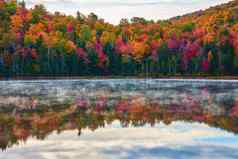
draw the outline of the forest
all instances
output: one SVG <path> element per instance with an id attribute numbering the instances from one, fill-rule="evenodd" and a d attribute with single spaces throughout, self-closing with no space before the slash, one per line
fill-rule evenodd
<path id="1" fill-rule="evenodd" d="M 0 0 L 0 77 L 37 76 L 140 76 L 182 76 L 186 75 L 193 76 L 223 76 L 227 75 L 232 76 L 238 74 L 238 0 L 185 15 L 176 17 L 166 20 L 147 20 L 143 18 L 137 17 L 130 19 L 122 19 L 118 25 L 108 23 L 93 13 L 86 16 L 79 12 L 74 16 L 69 16 L 59 12 L 51 13 L 42 5 L 37 5 L 31 9 L 27 8 L 24 1 L 18 2 L 15 0 Z"/>

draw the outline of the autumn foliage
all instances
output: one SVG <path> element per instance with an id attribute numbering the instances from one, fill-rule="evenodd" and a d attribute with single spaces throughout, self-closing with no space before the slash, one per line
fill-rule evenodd
<path id="1" fill-rule="evenodd" d="M 76 17 L 68 16 L 58 12 L 52 13 L 48 12 L 42 5 L 38 5 L 31 9 L 27 9 L 24 3 L 17 2 L 16 0 L 0 0 L 0 75 L 5 76 L 46 75 L 138 75 L 142 74 L 157 75 L 230 75 L 236 75 L 238 71 L 238 16 L 237 12 L 238 2 L 237 0 L 218 6 L 179 17 L 175 17 L 168 20 L 148 21 L 143 18 L 134 17 L 130 20 L 122 19 L 119 25 L 113 25 L 106 22 L 93 13 L 86 16 L 78 12 Z"/>

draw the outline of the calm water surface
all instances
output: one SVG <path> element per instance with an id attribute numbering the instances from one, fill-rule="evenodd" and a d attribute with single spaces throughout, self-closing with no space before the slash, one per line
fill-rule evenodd
<path id="1" fill-rule="evenodd" d="M 0 150 L 0 159 L 89 159 L 93 158 L 104 159 L 198 159 L 208 159 L 212 158 L 221 159 L 238 159 L 238 81 L 186 80 L 135 80 L 59 80 L 49 81 L 45 80 L 37 81 L 0 81 Z"/>

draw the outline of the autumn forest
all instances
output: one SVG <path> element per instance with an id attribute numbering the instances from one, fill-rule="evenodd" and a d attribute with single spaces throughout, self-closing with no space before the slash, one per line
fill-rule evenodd
<path id="1" fill-rule="evenodd" d="M 24 2 L 18 2 L 15 0 L 0 0 L 0 76 L 8 77 L 21 76 L 101 76 L 135 76 L 142 75 L 155 76 L 166 75 L 170 76 L 189 75 L 193 76 L 208 75 L 214 76 L 229 75 L 238 75 L 238 0 L 204 10 L 166 20 L 153 21 L 138 17 L 135 17 L 129 20 L 123 18 L 117 26 L 106 22 L 93 13 L 86 16 L 78 12 L 76 16 L 68 16 L 59 12 L 49 13 L 43 5 L 37 5 L 31 9 L 26 8 Z"/>

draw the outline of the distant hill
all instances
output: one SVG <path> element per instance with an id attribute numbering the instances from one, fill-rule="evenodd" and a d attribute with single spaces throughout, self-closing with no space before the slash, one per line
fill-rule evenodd
<path id="1" fill-rule="evenodd" d="M 171 18 L 170 20 L 178 19 L 189 18 L 198 18 L 204 15 L 210 15 L 215 14 L 220 11 L 222 10 L 225 11 L 223 10 L 228 10 L 233 12 L 237 14 L 238 5 L 238 1 L 236 0 L 231 0 L 230 2 L 221 4 L 216 6 L 212 6 L 209 8 L 204 10 L 200 10 L 190 13 L 186 14 L 182 16 L 179 16 Z"/>

